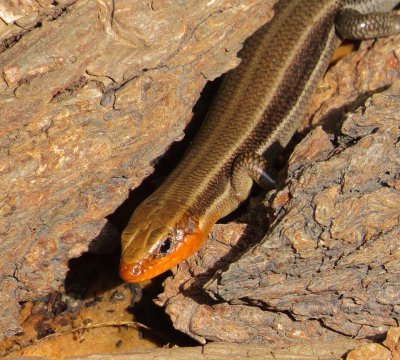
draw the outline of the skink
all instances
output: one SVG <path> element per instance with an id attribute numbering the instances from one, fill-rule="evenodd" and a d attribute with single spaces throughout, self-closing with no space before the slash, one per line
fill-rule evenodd
<path id="1" fill-rule="evenodd" d="M 265 171 L 278 149 L 285 148 L 305 114 L 310 98 L 327 67 L 334 50 L 343 38 L 364 39 L 400 33 L 400 15 L 388 11 L 398 5 L 398 0 L 280 0 L 275 7 L 275 15 L 272 21 L 255 33 L 245 44 L 240 54 L 242 61 L 238 67 L 226 75 L 220 90 L 199 133 L 179 164 L 162 185 L 136 209 L 122 235 L 122 254 L 120 266 L 120 276 L 128 282 L 140 282 L 154 277 L 171 268 L 194 253 L 203 243 L 213 225 L 221 218 L 232 212 L 248 197 L 253 180 L 265 186 L 274 182 Z"/>

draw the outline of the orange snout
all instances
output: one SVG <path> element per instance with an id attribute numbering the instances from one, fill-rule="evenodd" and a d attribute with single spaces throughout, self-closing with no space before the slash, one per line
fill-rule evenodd
<path id="1" fill-rule="evenodd" d="M 179 242 L 172 250 L 169 254 L 161 257 L 154 257 L 150 254 L 143 258 L 132 263 L 126 263 L 122 255 L 119 272 L 122 279 L 130 283 L 136 283 L 151 279 L 170 269 L 193 254 L 201 247 L 205 240 L 207 234 L 200 231 L 193 234 L 187 234 L 182 241 Z"/>

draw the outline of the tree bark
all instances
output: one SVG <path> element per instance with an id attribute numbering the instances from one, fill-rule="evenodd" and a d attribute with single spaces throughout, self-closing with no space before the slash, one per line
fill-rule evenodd
<path id="1" fill-rule="evenodd" d="M 119 242 L 118 232 L 110 231 L 105 217 L 114 211 L 153 169 L 153 164 L 173 142 L 180 139 L 204 84 L 237 64 L 236 54 L 242 41 L 270 18 L 273 1 L 154 1 L 150 2 L 69 0 L 56 2 L 43 0 L 36 2 L 2 3 L 0 7 L 1 74 L 0 81 L 0 198 L 0 331 L 4 336 L 19 331 L 18 302 L 37 297 L 62 286 L 69 259 L 80 255 L 100 233 L 110 234 L 110 247 Z M 203 343 L 207 341 L 267 343 L 278 346 L 296 346 L 301 343 L 318 344 L 346 342 L 348 336 L 362 339 L 382 336 L 399 319 L 399 191 L 399 58 L 400 38 L 396 37 L 362 44 L 360 49 L 331 68 L 319 88 L 304 124 L 316 127 L 292 153 L 282 189 L 268 193 L 266 200 L 251 198 L 247 211 L 234 223 L 216 225 L 206 245 L 193 257 L 176 268 L 158 301 L 170 315 L 175 327 Z M 352 114 L 341 124 L 342 115 L 352 110 Z M 273 224 L 267 233 L 269 219 Z"/>
<path id="2" fill-rule="evenodd" d="M 90 242 L 103 231 L 108 231 L 106 217 L 116 209 L 153 169 L 153 165 L 172 143 L 182 138 L 184 127 L 190 121 L 192 108 L 207 80 L 213 79 L 238 64 L 236 54 L 244 40 L 271 17 L 274 0 L 212 1 L 153 1 L 69 0 L 57 1 L 42 0 L 38 1 L 0 1 L 0 186 L 2 190 L 0 194 L 0 334 L 7 335 L 18 331 L 18 302 L 38 297 L 62 285 L 69 260 L 87 250 Z M 119 236 L 110 231 L 110 247 L 118 244 Z"/>

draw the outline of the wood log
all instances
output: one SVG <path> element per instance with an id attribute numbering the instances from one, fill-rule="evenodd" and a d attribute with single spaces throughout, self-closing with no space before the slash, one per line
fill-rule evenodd
<path id="1" fill-rule="evenodd" d="M 69 259 L 80 255 L 97 236 L 109 228 L 105 217 L 114 211 L 153 169 L 153 165 L 173 142 L 182 138 L 184 128 L 191 117 L 191 110 L 204 84 L 237 64 L 236 54 L 242 41 L 270 18 L 273 1 L 154 1 L 150 2 L 69 0 L 56 2 L 43 0 L 35 3 L 22 1 L 18 6 L 9 3 L 0 5 L 0 68 L 0 180 L 3 190 L 0 194 L 0 287 L 0 335 L 18 332 L 18 302 L 37 297 L 62 286 Z M 362 44 L 360 49 L 330 69 L 310 107 L 304 126 L 320 124 L 297 148 L 290 161 L 284 186 L 262 200 L 258 197 L 251 199 L 245 212 L 234 223 L 220 224 L 215 227 L 207 243 L 196 256 L 181 264 L 167 282 L 158 303 L 165 306 L 176 327 L 201 342 L 216 341 L 269 343 L 279 346 L 296 346 L 302 343 L 339 343 L 349 336 L 357 338 L 379 337 L 396 324 L 399 314 L 399 217 L 399 183 L 398 112 L 400 38 L 396 37 Z M 341 118 L 346 112 L 359 108 L 342 125 Z M 119 241 L 117 232 L 110 240 L 111 247 Z M 265 237 L 269 220 L 274 222 Z M 383 88 L 396 84 L 381 95 Z"/>
<path id="2" fill-rule="evenodd" d="M 191 118 L 193 107 L 205 83 L 232 68 L 239 62 L 236 55 L 243 41 L 272 16 L 273 0 L 157 1 L 65 0 L 59 1 L 42 0 L 38 1 L 0 2 L 0 188 L 0 289 L 0 334 L 9 335 L 18 331 L 18 302 L 39 297 L 62 286 L 69 259 L 79 256 L 107 225 L 106 217 L 116 209 L 153 169 L 153 165 L 172 143 L 182 138 L 185 126 Z M 118 246 L 119 234 L 110 239 L 110 246 Z"/>

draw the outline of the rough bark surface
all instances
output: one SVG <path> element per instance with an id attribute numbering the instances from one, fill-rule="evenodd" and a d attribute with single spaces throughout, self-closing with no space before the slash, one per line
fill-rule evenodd
<path id="1" fill-rule="evenodd" d="M 364 45 L 362 49 L 331 69 L 322 83 L 309 112 L 325 126 L 315 128 L 296 148 L 290 159 L 285 184 L 278 192 L 270 192 L 265 201 L 266 208 L 272 201 L 273 223 L 265 237 L 254 246 L 254 226 L 259 234 L 266 233 L 262 225 L 271 214 L 260 206 L 250 206 L 251 219 L 248 224 L 230 223 L 216 225 L 209 239 L 197 255 L 180 265 L 172 278 L 166 280 L 164 293 L 159 297 L 158 304 L 164 305 L 176 328 L 200 341 L 253 342 L 285 345 L 311 340 L 330 339 L 334 341 L 345 336 L 360 338 L 378 337 L 397 324 L 400 314 L 400 287 L 399 283 L 400 259 L 400 122 L 399 105 L 400 81 L 384 92 L 382 88 L 399 77 L 399 37 Z M 340 114 L 366 100 L 368 95 L 368 100 L 340 124 Z M 339 130 L 335 130 L 329 120 L 339 123 Z"/>
<path id="2" fill-rule="evenodd" d="M 87 250 L 89 244 L 106 226 L 105 217 L 114 211 L 153 169 L 153 163 L 173 142 L 182 138 L 184 128 L 191 117 L 191 110 L 207 80 L 213 79 L 237 64 L 236 54 L 243 40 L 270 18 L 274 0 L 158 1 L 89 0 L 37 1 L 0 1 L 0 188 L 0 334 L 7 335 L 19 331 L 17 318 L 18 302 L 37 297 L 61 286 L 69 260 Z"/>

